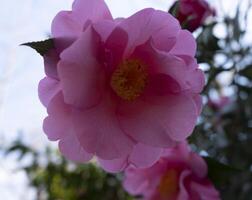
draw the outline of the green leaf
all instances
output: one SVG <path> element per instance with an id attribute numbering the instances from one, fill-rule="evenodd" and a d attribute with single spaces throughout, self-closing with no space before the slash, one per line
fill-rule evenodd
<path id="1" fill-rule="evenodd" d="M 216 24 L 217 23 L 213 23 L 207 26 L 203 26 L 203 29 L 199 36 L 197 38 L 197 46 L 198 44 L 197 53 L 197 57 L 199 62 L 201 62 L 212 61 L 216 51 L 220 50 L 219 41 L 219 39 L 214 35 L 213 31 Z"/>
<path id="2" fill-rule="evenodd" d="M 245 69 L 244 69 L 239 72 L 240 75 L 244 76 L 249 79 L 252 80 L 252 65 L 247 66 Z"/>
<path id="3" fill-rule="evenodd" d="M 177 15 L 179 7 L 179 1 L 176 1 L 169 10 L 168 12 L 175 17 L 177 17 Z"/>
<path id="4" fill-rule="evenodd" d="M 242 170 L 222 163 L 210 157 L 203 157 L 206 162 L 208 166 L 208 176 L 211 181 L 218 187 L 224 186 L 225 185 L 229 182 L 231 177 L 242 171 Z"/>
<path id="5" fill-rule="evenodd" d="M 50 49 L 54 48 L 54 44 L 53 39 L 48 39 L 43 41 L 31 42 L 22 44 L 20 45 L 28 46 L 32 48 L 38 52 L 41 56 L 44 56 Z"/>
<path id="6" fill-rule="evenodd" d="M 233 37 L 236 41 L 240 42 L 239 41 L 241 37 L 242 33 L 240 22 L 240 5 L 239 5 L 236 10 L 236 14 L 234 18 L 231 20 L 231 24 L 233 31 L 232 29 L 233 33 Z"/>
<path id="7" fill-rule="evenodd" d="M 213 34 L 213 31 L 216 24 L 214 23 L 211 24 L 207 26 L 203 26 L 203 30 L 199 36 L 198 35 L 197 41 L 199 45 L 203 45 L 207 50 L 211 51 L 215 51 L 220 49 L 219 45 L 218 44 L 219 39 Z"/>

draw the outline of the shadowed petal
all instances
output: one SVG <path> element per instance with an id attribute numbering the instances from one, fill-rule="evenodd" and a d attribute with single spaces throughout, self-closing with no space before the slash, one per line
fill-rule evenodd
<path id="1" fill-rule="evenodd" d="M 58 80 L 48 77 L 46 77 L 39 82 L 38 91 L 40 100 L 45 107 L 47 107 L 51 100 L 60 90 L 60 82 Z"/>
<path id="2" fill-rule="evenodd" d="M 113 19 L 108 7 L 104 1 L 105 0 L 74 0 L 72 7 L 74 16 L 75 15 L 79 22 L 84 22 L 88 20 L 95 22 L 102 19 L 107 19 L 111 20 Z"/>
<path id="3" fill-rule="evenodd" d="M 59 147 L 60 151 L 67 159 L 78 162 L 86 162 L 90 160 L 94 156 L 84 151 L 75 135 L 73 133 L 64 138 L 59 141 Z"/>
<path id="4" fill-rule="evenodd" d="M 134 49 L 135 47 L 144 43 L 152 37 L 153 37 L 156 45 L 162 49 L 168 49 L 161 45 L 161 41 L 166 42 L 170 40 L 166 38 L 172 38 L 176 37 L 179 30 L 180 26 L 177 20 L 169 14 L 165 12 L 161 11 L 157 11 L 153 9 L 149 8 L 148 9 L 144 9 L 136 13 L 130 17 L 122 21 L 119 25 L 121 27 L 128 33 L 129 37 L 129 41 L 128 46 L 126 51 L 126 55 Z M 169 27 L 169 31 L 165 31 L 166 32 L 166 37 L 163 37 L 165 32 L 161 32 L 160 33 L 161 29 L 165 30 L 165 27 Z M 175 42 L 171 41 L 173 43 Z"/>
<path id="5" fill-rule="evenodd" d="M 171 54 L 178 55 L 188 55 L 193 57 L 195 56 L 197 45 L 196 47 L 196 42 L 193 36 L 189 31 L 185 30 L 181 30 L 177 38 L 176 43 L 172 49 L 170 51 Z"/>
<path id="6" fill-rule="evenodd" d="M 75 0 L 72 7 L 73 7 L 73 11 L 62 11 L 57 14 L 52 23 L 52 34 L 53 38 L 75 38 L 79 36 L 84 29 L 87 22 L 90 21 L 95 22 L 102 19 L 107 19 L 112 20 L 112 17 L 109 10 L 107 6 L 103 0 L 91 0 L 93 1 L 85 0 Z"/>
<path id="7" fill-rule="evenodd" d="M 180 187 L 179 193 L 177 197 L 178 200 L 190 200 L 190 197 L 185 184 L 186 178 L 190 176 L 191 173 L 190 170 L 185 170 L 180 174 L 179 181 L 179 189 Z"/>
<path id="8" fill-rule="evenodd" d="M 102 168 L 109 172 L 114 173 L 116 173 L 124 170 L 128 165 L 127 156 L 126 157 L 122 157 L 118 159 L 109 160 L 105 160 L 101 159 L 98 158 L 98 160 Z"/>
<path id="9" fill-rule="evenodd" d="M 133 58 L 138 58 L 144 61 L 148 67 L 150 75 L 157 74 L 164 74 L 168 75 L 173 79 L 179 84 L 182 91 L 185 91 L 197 93 L 201 91 L 204 85 L 204 76 L 203 72 L 199 69 L 197 64 L 194 58 L 187 56 L 177 56 L 163 51 L 159 51 L 159 50 L 155 48 L 152 39 L 144 44 L 136 48 L 133 54 Z"/>
<path id="10" fill-rule="evenodd" d="M 118 112 L 118 116 L 121 126 L 126 133 L 136 140 L 145 144 L 160 147 L 169 147 L 175 144 L 173 140 L 177 141 L 181 141 L 188 137 L 192 132 L 196 122 L 197 116 L 197 109 L 195 104 L 193 100 L 189 97 L 182 95 L 166 95 L 168 96 L 156 97 L 151 97 L 148 101 L 139 100 L 134 102 L 126 103 L 121 103 Z"/>
<path id="11" fill-rule="evenodd" d="M 83 111 L 79 110 L 75 110 L 73 116 L 75 131 L 80 142 L 82 146 L 87 152 L 95 154 L 102 159 L 106 159 L 110 160 L 119 158 L 128 154 L 132 151 L 133 144 L 132 140 L 124 133 L 119 125 L 115 112 L 114 103 L 112 100 L 107 97 L 98 105 L 93 108 Z"/>
<path id="12" fill-rule="evenodd" d="M 68 135 L 71 131 L 72 127 L 71 119 L 70 118 L 71 112 L 71 108 L 66 104 L 64 102 L 63 96 L 61 92 L 60 92 L 53 98 L 48 106 L 47 112 L 48 111 L 49 116 L 44 119 L 43 128 L 44 132 L 45 132 L 49 139 L 54 141 L 63 138 Z"/>
<path id="13" fill-rule="evenodd" d="M 138 144 L 134 146 L 133 150 L 128 159 L 130 163 L 132 163 L 135 167 L 139 168 L 143 168 L 152 166 L 160 157 L 162 153 L 163 149 L 161 148 L 150 147 L 150 146 L 144 144 L 138 143 Z"/>
<path id="14" fill-rule="evenodd" d="M 97 59 L 98 54 L 99 42 L 99 38 L 92 28 L 89 28 L 68 48 L 61 54 L 61 60 L 58 65 L 58 71 L 59 77 L 61 81 L 62 90 L 64 95 L 65 102 L 74 106 L 82 108 L 89 107 L 97 104 L 101 100 L 102 90 L 104 78 L 104 72 L 100 64 Z"/>

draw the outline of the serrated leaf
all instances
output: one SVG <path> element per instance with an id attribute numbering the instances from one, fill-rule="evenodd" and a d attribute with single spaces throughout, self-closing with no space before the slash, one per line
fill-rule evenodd
<path id="1" fill-rule="evenodd" d="M 210 157 L 203 157 L 206 162 L 208 166 L 208 176 L 211 181 L 218 187 L 223 186 L 228 183 L 232 175 L 236 174 L 242 171 L 242 170 L 222 163 Z"/>
<path id="2" fill-rule="evenodd" d="M 46 39 L 48 40 L 34 42 L 30 42 L 22 44 L 20 45 L 28 46 L 32 48 L 38 52 L 41 56 L 44 56 L 50 49 L 54 48 L 54 44 L 53 39 Z"/>

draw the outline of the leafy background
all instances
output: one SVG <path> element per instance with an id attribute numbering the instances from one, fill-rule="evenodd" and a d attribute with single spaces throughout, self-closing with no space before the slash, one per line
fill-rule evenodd
<path id="1" fill-rule="evenodd" d="M 134 199 L 124 192 L 120 184 L 122 174 L 111 175 L 104 172 L 96 166 L 95 161 L 88 165 L 72 163 L 62 158 L 55 148 L 55 144 L 51 145 L 43 134 L 41 128 L 41 123 L 45 113 L 37 98 L 37 83 L 43 76 L 42 60 L 32 50 L 17 46 L 23 42 L 45 39 L 49 31 L 50 21 L 59 10 L 69 8 L 72 1 L 26 0 L 22 1 L 14 0 L 9 1 L 5 0 L 1 20 L 1 26 L 0 57 L 0 148 L 0 192 L 3 198 L 8 200 L 25 199 L 36 199 L 40 200 L 47 199 L 83 199 L 87 200 L 100 199 L 111 200 L 115 199 L 122 200 Z M 210 1 L 217 10 L 217 17 L 213 20 L 209 20 L 207 24 L 194 33 L 198 43 L 197 57 L 206 75 L 207 81 L 203 94 L 205 106 L 194 132 L 189 139 L 194 151 L 206 156 L 211 156 L 214 160 L 208 159 L 210 171 L 209 175 L 221 193 L 223 199 L 232 200 L 248 200 L 252 199 L 252 65 L 252 54 L 251 43 L 252 23 L 251 0 L 216 1 Z M 119 3 L 115 0 L 107 1 L 114 16 L 127 16 L 144 7 L 153 7 L 167 11 L 172 2 L 168 0 L 138 1 L 129 0 Z M 220 109 L 209 104 L 209 100 L 217 100 L 222 97 L 228 97 L 228 104 Z M 10 9 L 13 15 L 10 19 Z M 222 166 L 219 162 L 226 164 Z"/>

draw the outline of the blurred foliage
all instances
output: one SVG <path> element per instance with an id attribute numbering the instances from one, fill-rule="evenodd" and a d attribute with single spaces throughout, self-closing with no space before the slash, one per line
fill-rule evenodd
<path id="1" fill-rule="evenodd" d="M 190 138 L 190 142 L 197 152 L 203 152 L 220 161 L 227 164 L 243 170 L 238 173 L 233 173 L 224 168 L 223 173 L 218 173 L 212 170 L 210 176 L 214 178 L 213 182 L 215 183 L 217 188 L 221 191 L 222 199 L 227 200 L 252 200 L 252 102 L 252 49 L 246 38 L 247 30 L 248 13 L 251 8 L 251 2 L 245 11 L 241 11 L 239 4 L 234 17 L 225 16 L 217 21 L 204 26 L 199 32 L 197 39 L 198 47 L 197 58 L 204 68 L 207 79 L 206 85 L 203 93 L 205 105 L 197 126 L 193 134 Z M 210 102 L 214 99 L 220 99 L 223 97 L 230 99 L 226 104 L 219 107 L 213 107 Z M 220 28 L 224 30 L 225 36 L 219 36 L 218 32 Z M 228 174 L 229 178 L 222 182 L 223 178 Z M 210 168 L 215 169 L 214 164 L 212 161 Z"/>
<path id="2" fill-rule="evenodd" d="M 225 164 L 221 163 L 214 159 L 210 157 L 203 157 L 206 162 L 208 166 L 208 176 L 211 181 L 218 187 L 221 187 L 229 182 L 231 176 L 235 174 L 241 173 L 243 171 Z"/>
<path id="3" fill-rule="evenodd" d="M 218 17 L 214 22 L 211 22 L 197 30 L 195 34 L 198 43 L 197 58 L 203 68 L 206 75 L 206 85 L 203 92 L 204 102 L 204 107 L 197 126 L 189 140 L 194 150 L 200 153 L 206 154 L 225 164 L 221 164 L 209 158 L 206 159 L 209 167 L 209 176 L 220 191 L 223 200 L 252 200 L 252 86 L 252 51 L 251 44 L 248 44 L 247 30 L 248 18 L 248 14 L 252 4 L 248 5 L 245 11 L 238 6 L 236 14 L 232 17 L 227 14 L 222 17 Z M 52 200 L 62 199 L 67 200 L 84 200 L 127 200 L 134 199 L 122 190 L 121 181 L 121 174 L 114 175 L 106 173 L 99 168 L 94 164 L 82 165 L 75 164 L 67 161 L 55 152 L 48 148 L 45 152 L 38 152 L 18 140 L 9 147 L 6 152 L 19 152 L 19 161 L 29 155 L 31 160 L 29 164 L 22 167 L 26 172 L 29 178 L 31 185 L 37 189 L 37 199 L 41 200 L 45 199 Z M 215 107 L 209 102 L 226 97 L 229 99 L 224 105 Z M 28 44 L 43 53 L 45 49 L 39 50 L 36 43 Z M 242 170 L 234 172 L 233 168 L 228 166 L 229 165 Z M 219 34 L 220 28 L 224 34 L 224 37 Z"/>
<path id="4" fill-rule="evenodd" d="M 61 155 L 49 148 L 46 148 L 45 152 L 39 152 L 24 143 L 20 140 L 16 140 L 9 148 L 5 149 L 6 155 L 13 153 L 18 153 L 18 160 L 20 161 L 27 157 L 30 161 L 29 163 L 21 167 L 27 174 L 30 181 L 30 185 L 36 189 L 37 193 L 36 200 L 98 200 L 102 199 L 107 200 L 133 200 L 123 189 L 121 185 L 121 174 L 114 175 L 112 174 L 106 173 L 100 168 L 93 163 L 87 164 L 75 164 L 64 159 Z"/>

